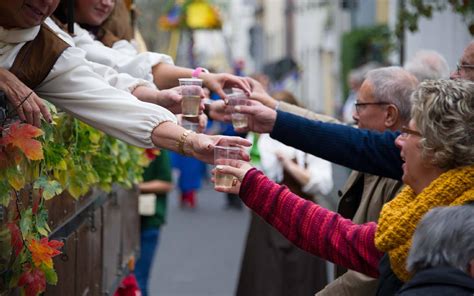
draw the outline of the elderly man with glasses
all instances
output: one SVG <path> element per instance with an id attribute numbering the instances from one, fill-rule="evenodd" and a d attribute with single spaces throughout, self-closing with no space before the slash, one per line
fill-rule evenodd
<path id="1" fill-rule="evenodd" d="M 474 41 L 471 41 L 467 47 L 466 47 L 460 60 L 457 65 L 457 69 L 451 73 L 450 79 L 464 79 L 472 81 L 474 81 Z"/>
<path id="2" fill-rule="evenodd" d="M 362 129 L 357 129 L 339 124 L 327 123 L 309 119 L 307 118 L 316 118 L 311 111 L 296 112 L 295 107 L 278 105 L 267 95 L 261 93 L 256 87 L 255 82 L 251 81 L 255 93 L 250 96 L 261 102 L 270 108 L 262 106 L 244 106 L 239 109 L 241 113 L 249 114 L 250 118 L 249 130 L 262 133 L 270 132 L 271 137 L 285 144 L 316 156 L 355 170 L 400 180 L 402 175 L 401 167 L 403 162 L 400 156 L 400 151 L 394 144 L 394 140 L 401 132 L 386 131 L 379 133 Z M 465 49 L 461 58 L 459 71 L 454 71 L 451 75 L 451 79 L 462 79 L 474 81 L 474 68 L 468 67 L 474 64 L 474 40 Z M 305 118 L 294 114 L 303 114 Z"/>
<path id="3" fill-rule="evenodd" d="M 399 130 L 409 122 L 411 109 L 410 96 L 418 84 L 417 79 L 407 71 L 399 67 L 385 67 L 369 71 L 359 90 L 354 112 L 353 119 L 359 128 L 382 132 L 386 130 L 395 131 Z M 352 171 L 344 186 L 338 193 L 340 198 L 338 206 L 338 213 L 348 219 L 360 224 L 371 221 L 377 221 L 382 207 L 387 202 L 391 200 L 398 192 L 402 185 L 400 181 L 356 171 Z M 377 280 L 351 270 L 347 271 L 343 268 L 337 267 L 336 273 L 339 277 L 317 294 L 318 296 L 327 295 L 374 295 L 377 288 Z"/>

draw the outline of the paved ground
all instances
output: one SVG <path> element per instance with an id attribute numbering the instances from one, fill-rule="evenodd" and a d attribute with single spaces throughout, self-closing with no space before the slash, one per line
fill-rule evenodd
<path id="1" fill-rule="evenodd" d="M 174 191 L 169 198 L 168 217 L 168 223 L 163 229 L 159 251 L 152 272 L 152 280 L 150 288 L 153 295 L 167 296 L 210 295 L 229 296 L 234 294 L 234 288 L 237 278 L 242 250 L 246 234 L 249 218 L 249 213 L 247 209 L 241 211 L 229 210 L 224 210 L 225 200 L 224 194 L 214 191 L 210 185 L 206 185 L 198 194 L 198 207 L 193 210 L 179 208 L 177 195 Z"/>
<path id="2" fill-rule="evenodd" d="M 158 253 L 153 264 L 150 286 L 150 295 L 169 296 L 232 296 L 234 292 L 240 266 L 240 261 L 249 221 L 249 212 L 246 208 L 242 211 L 224 210 L 225 196 L 213 190 L 211 185 L 207 184 L 199 193 L 198 200 L 198 206 L 195 210 L 179 209 L 176 191 L 170 194 L 168 209 L 168 223 L 163 229 Z M 334 174 L 337 189 L 345 179 L 346 171 L 336 167 Z"/>

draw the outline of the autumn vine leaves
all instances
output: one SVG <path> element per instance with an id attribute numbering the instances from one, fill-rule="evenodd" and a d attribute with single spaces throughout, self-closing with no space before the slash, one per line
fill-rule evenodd
<path id="1" fill-rule="evenodd" d="M 53 124 L 46 124 L 40 129 L 28 124 L 13 122 L 8 126 L 0 127 L 0 289 L 0 293 L 17 288 L 21 289 L 25 295 L 37 295 L 43 292 L 48 284 L 57 284 L 58 277 L 54 269 L 53 258 L 61 253 L 62 242 L 55 240 L 49 240 L 48 236 L 51 230 L 48 224 L 48 212 L 44 202 L 67 190 L 73 198 L 78 198 L 88 192 L 93 185 L 105 191 L 110 191 L 114 182 L 127 188 L 140 180 L 143 168 L 148 162 L 142 149 L 129 146 L 124 143 L 105 135 L 101 132 L 64 114 L 54 114 Z"/>

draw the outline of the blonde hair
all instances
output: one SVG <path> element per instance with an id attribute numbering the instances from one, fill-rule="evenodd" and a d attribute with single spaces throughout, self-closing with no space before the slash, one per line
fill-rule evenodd
<path id="1" fill-rule="evenodd" d="M 412 117 L 422 136 L 421 142 L 423 157 L 430 156 L 433 164 L 443 169 L 449 169 L 474 164 L 474 83 L 466 80 L 429 80 L 421 83 L 413 95 Z"/>
<path id="2" fill-rule="evenodd" d="M 115 6 L 111 14 L 107 19 L 102 25 L 101 27 L 109 31 L 121 40 L 122 39 L 129 41 L 134 38 L 134 30 L 131 19 L 129 7 L 130 7 L 129 1 L 125 0 L 115 0 Z"/>

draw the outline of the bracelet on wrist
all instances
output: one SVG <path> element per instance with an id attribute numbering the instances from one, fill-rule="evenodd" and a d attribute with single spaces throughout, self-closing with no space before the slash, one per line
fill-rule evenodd
<path id="1" fill-rule="evenodd" d="M 186 156 L 185 146 L 187 138 L 191 134 L 196 132 L 189 130 L 185 130 L 181 135 L 179 139 L 177 140 L 176 144 L 177 148 L 177 152 L 181 154 Z"/>
<path id="2" fill-rule="evenodd" d="M 199 78 L 199 75 L 204 72 L 204 73 L 208 73 L 210 72 L 206 69 L 202 67 L 197 67 L 197 68 L 193 70 L 192 74 L 192 78 Z"/>

